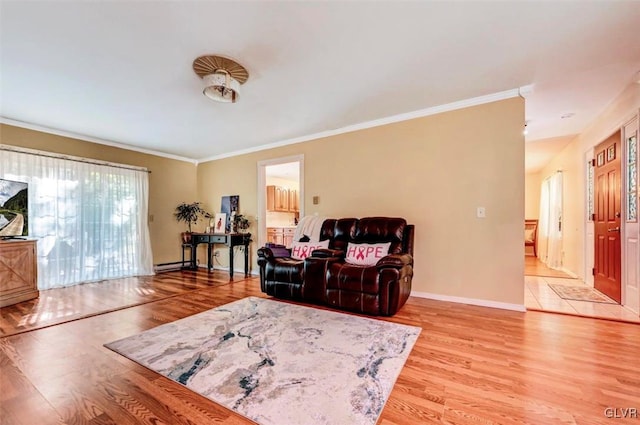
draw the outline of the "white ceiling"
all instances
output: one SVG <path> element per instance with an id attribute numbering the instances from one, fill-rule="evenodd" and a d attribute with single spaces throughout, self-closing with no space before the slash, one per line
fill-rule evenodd
<path id="1" fill-rule="evenodd" d="M 234 2 L 200 1 L 0 1 L 0 114 L 5 122 L 41 126 L 183 158 L 199 160 L 226 156 L 378 119 L 531 85 L 534 91 L 527 96 L 526 111 L 529 133 L 526 140 L 560 138 L 578 133 L 634 78 L 640 67 L 640 5 L 637 1 L 557 2 L 522 1 L 502 2 L 451 1 L 373 2 L 349 1 L 254 1 Z M 193 59 L 204 54 L 219 54 L 235 59 L 251 73 L 236 104 L 215 103 L 201 94 L 201 82 L 192 69 Z M 560 119 L 566 113 L 576 114 L 572 118 Z"/>
<path id="2" fill-rule="evenodd" d="M 265 171 L 267 179 L 271 177 L 285 180 L 294 181 L 299 181 L 299 174 L 300 167 L 299 162 L 289 162 L 291 163 L 286 163 L 271 165 L 265 167 Z"/>

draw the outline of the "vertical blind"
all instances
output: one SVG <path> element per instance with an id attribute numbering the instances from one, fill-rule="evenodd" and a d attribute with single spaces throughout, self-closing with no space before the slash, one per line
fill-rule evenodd
<path id="1" fill-rule="evenodd" d="M 0 150 L 0 178 L 28 183 L 28 206 L 29 236 L 38 239 L 38 289 L 47 289 L 74 285 L 79 283 L 131 276 L 153 274 L 152 254 L 147 220 L 148 214 L 148 172 L 138 170 L 15 151 Z"/>

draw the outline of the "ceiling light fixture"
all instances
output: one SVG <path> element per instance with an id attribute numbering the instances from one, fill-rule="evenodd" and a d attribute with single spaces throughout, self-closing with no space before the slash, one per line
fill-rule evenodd
<path id="1" fill-rule="evenodd" d="M 233 60 L 221 56 L 213 55 L 205 55 L 194 60 L 193 65 L 194 72 L 203 79 L 204 85 L 203 94 L 211 99 L 219 102 L 234 103 L 239 99 L 239 91 L 240 85 L 245 83 L 250 75 L 244 67 Z"/>

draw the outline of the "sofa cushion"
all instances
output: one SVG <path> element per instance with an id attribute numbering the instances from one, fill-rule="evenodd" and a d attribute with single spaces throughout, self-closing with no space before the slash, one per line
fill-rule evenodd
<path id="1" fill-rule="evenodd" d="M 303 284 L 304 268 L 304 261 L 287 258 L 278 258 L 274 264 L 269 266 L 267 272 L 267 279 L 276 282 Z"/>
<path id="2" fill-rule="evenodd" d="M 329 244 L 329 240 L 318 242 L 293 242 L 291 246 L 291 257 L 295 259 L 302 260 L 306 258 L 311 255 L 312 251 L 316 249 L 324 249 L 328 248 Z"/>
<path id="3" fill-rule="evenodd" d="M 351 242 L 360 243 L 371 243 L 392 242 L 388 252 L 391 254 L 398 254 L 404 252 L 403 240 L 405 229 L 407 225 L 406 220 L 401 218 L 383 217 L 367 217 L 359 220 L 356 227 L 355 234 Z"/>
<path id="4" fill-rule="evenodd" d="M 372 294 L 379 294 L 378 276 L 379 274 L 376 266 L 362 266 L 340 263 L 335 263 L 330 266 L 327 275 L 327 289 L 338 289 L 344 291 L 351 291 Z"/>
<path id="5" fill-rule="evenodd" d="M 385 257 L 388 253 L 391 242 L 384 243 L 368 244 L 364 243 L 362 244 L 348 243 L 345 257 L 345 261 L 350 264 L 371 266 L 376 264 L 381 258 Z"/>

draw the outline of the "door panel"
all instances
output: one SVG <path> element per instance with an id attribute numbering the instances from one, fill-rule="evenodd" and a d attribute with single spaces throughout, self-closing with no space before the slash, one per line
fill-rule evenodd
<path id="1" fill-rule="evenodd" d="M 620 143 L 621 133 L 617 132 L 595 148 L 596 163 L 595 174 L 595 218 L 594 222 L 595 232 L 595 256 L 594 287 L 619 303 L 621 300 L 621 242 L 620 238 L 621 216 L 621 178 Z"/>

